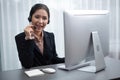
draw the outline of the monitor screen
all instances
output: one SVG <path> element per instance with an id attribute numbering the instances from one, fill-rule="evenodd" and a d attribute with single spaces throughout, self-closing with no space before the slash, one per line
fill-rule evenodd
<path id="1" fill-rule="evenodd" d="M 63 15 L 64 21 L 64 31 L 65 47 L 65 67 L 69 67 L 68 68 L 78 64 L 81 63 L 82 60 L 87 59 L 92 59 L 93 54 L 94 54 L 92 42 L 91 32 L 96 31 L 97 31 L 99 36 L 102 48 L 102 50 L 104 54 L 104 56 L 108 55 L 109 51 L 109 14 L 108 14 L 109 12 L 105 10 L 71 10 L 69 11 L 64 11 Z"/>

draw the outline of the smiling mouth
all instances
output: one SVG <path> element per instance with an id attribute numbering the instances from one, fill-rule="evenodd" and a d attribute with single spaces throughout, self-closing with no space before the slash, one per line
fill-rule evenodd
<path id="1" fill-rule="evenodd" d="M 34 26 L 34 30 L 39 31 L 43 30 L 42 29 L 42 26 Z"/>

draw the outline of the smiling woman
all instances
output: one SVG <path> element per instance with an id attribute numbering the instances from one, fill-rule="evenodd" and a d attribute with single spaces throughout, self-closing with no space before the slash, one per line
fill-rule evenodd
<path id="1" fill-rule="evenodd" d="M 110 56 L 118 59 L 120 55 L 120 22 L 120 14 L 119 16 L 120 10 L 120 0 L 0 0 L 0 44 L 1 66 L 2 70 L 10 70 L 17 69 L 21 68 L 21 65 L 19 61 L 18 54 L 16 47 L 16 42 L 15 44 L 14 36 L 19 33 L 22 32 L 25 27 L 26 26 L 31 24 L 31 21 L 30 24 L 27 20 L 29 12 L 30 9 L 33 4 L 40 2 L 40 3 L 44 3 L 49 7 L 50 11 L 50 21 L 51 21 L 49 25 L 46 25 L 45 30 L 52 32 L 54 32 L 56 39 L 55 37 L 56 44 L 56 48 L 59 57 L 64 57 L 64 36 L 63 17 L 63 10 L 67 10 L 65 9 L 72 10 L 109 10 L 110 12 L 110 18 L 111 20 L 109 24 L 111 25 L 110 28 Z"/>
<path id="2" fill-rule="evenodd" d="M 51 33 L 44 31 L 44 29 L 49 22 L 50 15 L 48 7 L 44 4 L 42 4 L 38 3 L 40 4 L 35 4 L 31 9 L 30 14 L 28 19 L 30 23 L 31 24 L 29 24 L 25 27 L 24 32 L 21 33 L 15 36 L 15 38 L 16 42 L 19 55 L 19 58 L 23 67 L 25 68 L 29 68 L 38 66 L 47 65 L 53 64 L 62 63 L 64 62 L 64 58 L 59 58 L 56 52 L 55 42 L 54 38 L 54 34 L 52 33 Z"/>

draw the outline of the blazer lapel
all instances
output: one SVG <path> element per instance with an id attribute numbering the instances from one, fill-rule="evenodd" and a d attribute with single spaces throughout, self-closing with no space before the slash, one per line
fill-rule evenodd
<path id="1" fill-rule="evenodd" d="M 50 42 L 51 44 L 50 39 L 50 38 L 46 32 L 44 32 L 44 48 L 46 49 L 50 48 Z"/>
<path id="2" fill-rule="evenodd" d="M 48 37 L 48 34 L 44 31 L 43 30 L 44 36 L 44 49 L 43 53 L 47 51 L 47 53 L 50 49 L 51 51 L 51 40 L 49 35 Z M 35 48 L 40 54 L 41 52 L 35 42 L 34 41 L 35 47 Z"/>
<path id="3" fill-rule="evenodd" d="M 40 53 L 41 53 L 39 48 L 34 41 L 34 45 L 36 46 L 34 46 L 36 50 Z"/>

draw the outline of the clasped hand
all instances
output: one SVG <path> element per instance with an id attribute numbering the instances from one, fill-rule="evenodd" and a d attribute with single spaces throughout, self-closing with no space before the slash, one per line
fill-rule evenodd
<path id="1" fill-rule="evenodd" d="M 36 27 L 34 25 L 30 24 L 24 29 L 24 31 L 26 36 L 25 37 L 26 40 L 38 39 L 37 40 L 39 39 L 39 36 L 36 35 L 35 32 Z"/>

